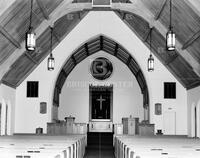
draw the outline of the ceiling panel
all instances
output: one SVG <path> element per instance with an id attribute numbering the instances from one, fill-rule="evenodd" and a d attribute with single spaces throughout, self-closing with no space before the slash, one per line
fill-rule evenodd
<path id="1" fill-rule="evenodd" d="M 149 31 L 149 24 L 141 18 L 140 17 L 130 13 L 124 13 L 126 14 L 122 16 L 125 16 L 120 18 L 124 18 L 124 22 L 125 21 L 134 29 L 135 33 L 139 35 L 143 40 L 145 36 Z"/>
<path id="2" fill-rule="evenodd" d="M 165 0 L 141 0 L 152 12 L 155 16 L 156 15 L 160 8 L 161 8 L 164 1 Z"/>
<path id="3" fill-rule="evenodd" d="M 11 16 L 11 19 L 6 22 L 3 26 L 7 31 L 8 29 L 9 34 L 11 34 L 15 40 L 19 41 L 17 42 L 22 42 L 25 38 L 25 34 L 27 31 L 29 27 L 30 21 L 30 3 L 26 3 L 21 6 L 19 11 L 15 14 Z M 40 12 L 36 3 L 34 3 L 33 10 L 37 10 L 38 14 L 38 17 L 37 14 L 33 13 L 32 21 L 32 25 L 34 29 L 44 20 L 43 16 L 41 14 L 41 10 Z"/>
<path id="4" fill-rule="evenodd" d="M 49 14 L 62 2 L 64 1 L 62 0 L 52 0 L 54 1 L 50 0 L 41 0 L 43 4 L 46 9 L 47 13 Z"/>
<path id="5" fill-rule="evenodd" d="M 58 36 L 61 37 L 65 37 L 67 34 L 68 33 L 75 27 L 86 14 L 88 12 L 84 11 L 82 12 L 75 12 L 68 14 L 61 18 L 57 21 L 56 21 L 54 25 L 55 27 L 55 31 L 56 31 Z"/>
<path id="6" fill-rule="evenodd" d="M 24 53 L 20 58 L 19 57 L 17 61 L 16 59 L 16 61 L 11 67 L 10 71 L 8 71 L 7 75 L 6 73 L 2 80 L 3 82 L 8 83 L 8 84 L 13 86 L 14 87 L 18 86 L 18 85 L 22 79 L 26 79 L 25 78 L 30 72 L 33 68 L 35 64 L 32 62 L 31 61 Z"/>
<path id="7" fill-rule="evenodd" d="M 191 84 L 195 83 L 198 83 L 199 85 L 200 81 L 200 78 L 195 74 L 190 66 L 181 56 L 179 56 L 169 64 L 169 66 L 176 74 L 183 83 L 185 83 L 187 89 Z"/>
<path id="8" fill-rule="evenodd" d="M 1 65 L 3 61 L 4 63 L 4 60 L 8 58 L 12 53 L 15 49 L 15 46 L 11 43 L 0 33 L 0 51 L 1 49 L 0 54 L 0 63 Z"/>
<path id="9" fill-rule="evenodd" d="M 187 48 L 191 53 L 191 54 L 200 64 L 200 38 L 198 38 L 191 46 Z"/>

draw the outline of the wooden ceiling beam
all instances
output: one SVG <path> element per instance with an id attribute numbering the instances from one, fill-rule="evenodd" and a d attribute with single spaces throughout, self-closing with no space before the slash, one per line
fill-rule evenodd
<path id="1" fill-rule="evenodd" d="M 1 25 L 0 27 L 0 32 L 6 39 L 12 43 L 15 47 L 20 49 L 21 47 L 20 43 L 13 38 Z"/>
<path id="2" fill-rule="evenodd" d="M 122 19 L 125 20 L 126 16 L 126 13 L 123 13 Z"/>
<path id="3" fill-rule="evenodd" d="M 25 54 L 28 58 L 29 59 L 36 65 L 38 65 L 38 62 L 28 53 L 30 52 L 25 52 Z"/>
<path id="4" fill-rule="evenodd" d="M 197 32 L 183 44 L 182 48 L 183 50 L 186 49 L 194 43 L 200 36 L 200 30 Z"/>
<path id="5" fill-rule="evenodd" d="M 9 87 L 14 88 L 12 89 L 16 89 L 16 86 L 4 80 L 3 80 L 0 82 L 8 86 Z"/>
<path id="6" fill-rule="evenodd" d="M 180 55 L 176 54 L 172 56 L 166 61 L 165 60 L 165 65 L 168 65 L 174 61 L 174 60 Z"/>
<path id="7" fill-rule="evenodd" d="M 112 9 L 118 11 L 120 10 L 123 11 L 129 12 L 135 14 L 139 16 L 145 20 L 149 23 L 150 27 L 155 27 L 161 34 L 165 39 L 166 34 L 168 30 L 159 20 L 155 20 L 155 16 L 153 14 L 141 1 L 142 0 L 131 0 L 132 4 L 117 4 L 119 3 L 112 4 Z M 176 41 L 176 49 L 180 56 L 182 56 L 191 66 L 196 74 L 200 77 L 200 64 L 187 50 L 182 50 L 183 45 L 177 40 Z"/>
<path id="8" fill-rule="evenodd" d="M 57 33 L 55 29 L 53 29 L 52 35 L 55 37 L 58 42 L 62 41 L 61 40 Z M 49 26 L 50 31 L 51 30 L 51 26 Z"/>
<path id="9" fill-rule="evenodd" d="M 156 20 L 158 20 L 160 17 L 166 5 L 168 0 L 163 0 L 163 2 L 160 8 L 156 14 L 154 18 Z"/>
<path id="10" fill-rule="evenodd" d="M 151 30 L 154 28 L 149 28 L 147 32 L 146 31 L 145 35 L 143 39 L 143 42 L 146 42 L 151 32 Z"/>
<path id="11" fill-rule="evenodd" d="M 36 0 L 37 4 L 41 11 L 45 19 L 48 20 L 49 18 L 48 12 L 47 11 L 42 1 L 43 0 Z"/>

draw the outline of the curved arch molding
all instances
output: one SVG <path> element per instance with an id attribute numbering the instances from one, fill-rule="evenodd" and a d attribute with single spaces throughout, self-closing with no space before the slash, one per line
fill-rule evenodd
<path id="1" fill-rule="evenodd" d="M 67 78 L 70 73 L 76 66 L 78 64 L 82 61 L 89 56 L 102 50 L 107 53 L 114 56 L 120 60 L 125 64 L 127 65 L 127 66 L 136 78 L 140 87 L 141 91 L 143 95 L 143 105 L 146 109 L 149 105 L 149 96 L 147 84 L 143 74 L 142 71 L 137 63 L 134 59 L 122 46 L 111 39 L 108 38 L 102 35 L 100 35 L 100 36 L 93 39 L 92 39 L 81 46 L 76 50 L 66 62 L 60 72 L 57 79 L 54 91 L 53 105 L 55 106 L 59 106 L 59 96 L 61 92 L 63 86 Z"/>

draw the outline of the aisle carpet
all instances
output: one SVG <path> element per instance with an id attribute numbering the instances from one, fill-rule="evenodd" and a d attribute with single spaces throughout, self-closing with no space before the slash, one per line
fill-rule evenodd
<path id="1" fill-rule="evenodd" d="M 85 154 L 84 158 L 114 158 L 113 138 L 113 133 L 88 133 L 87 137 L 88 143 L 86 150 L 86 154 Z"/>

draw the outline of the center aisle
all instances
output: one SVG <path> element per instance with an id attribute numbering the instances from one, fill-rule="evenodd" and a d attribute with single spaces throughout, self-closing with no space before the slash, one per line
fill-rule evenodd
<path id="1" fill-rule="evenodd" d="M 85 158 L 114 158 L 114 154 L 113 139 L 113 133 L 88 133 L 87 140 L 88 138 L 88 145 L 86 149 L 86 153 L 84 157 Z"/>

